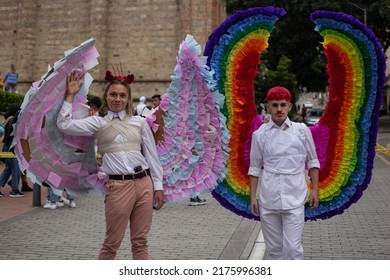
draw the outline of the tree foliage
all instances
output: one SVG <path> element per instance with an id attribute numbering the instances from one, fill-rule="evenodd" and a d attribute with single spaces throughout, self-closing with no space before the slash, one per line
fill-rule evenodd
<path id="1" fill-rule="evenodd" d="M 280 62 L 281 57 L 285 56 L 291 60 L 290 71 L 295 74 L 298 87 L 304 87 L 311 91 L 325 91 L 327 84 L 326 61 L 321 44 L 323 40 L 321 36 L 314 30 L 315 25 L 309 18 L 310 14 L 316 10 L 325 10 L 348 13 L 354 16 L 364 23 L 364 13 L 362 9 L 366 9 L 367 20 L 367 24 L 373 31 L 379 39 L 385 51 L 389 48 L 390 44 L 390 5 L 389 0 L 356 0 L 352 2 L 345 0 L 331 0 L 327 1 L 317 0 L 234 0 L 227 0 L 227 7 L 228 15 L 238 10 L 259 6 L 272 6 L 284 8 L 288 13 L 276 23 L 276 28 L 272 33 L 269 40 L 269 47 L 262 57 L 263 63 L 266 63 L 266 68 L 275 70 Z"/>
<path id="2" fill-rule="evenodd" d="M 290 89 L 292 96 L 292 102 L 293 104 L 299 95 L 299 91 L 295 74 L 291 73 L 291 60 L 286 56 L 282 56 L 279 60 L 275 69 L 273 70 L 268 69 L 265 65 L 267 63 L 263 63 L 260 65 L 259 74 L 255 81 L 255 88 L 256 104 L 262 103 L 266 103 L 266 94 L 269 89 L 277 85 L 286 87 L 286 88 Z"/>

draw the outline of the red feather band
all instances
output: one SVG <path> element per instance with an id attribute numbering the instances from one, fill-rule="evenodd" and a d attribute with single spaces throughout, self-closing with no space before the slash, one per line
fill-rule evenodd
<path id="1" fill-rule="evenodd" d="M 130 74 L 126 76 L 116 76 L 112 75 L 111 71 L 107 71 L 106 74 L 105 79 L 106 83 L 111 82 L 114 80 L 124 80 L 128 83 L 126 84 L 131 84 L 134 80 L 134 75 L 132 74 Z"/>

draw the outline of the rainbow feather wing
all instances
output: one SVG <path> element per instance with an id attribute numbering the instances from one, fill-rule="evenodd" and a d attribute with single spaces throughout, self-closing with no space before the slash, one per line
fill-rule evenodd
<path id="1" fill-rule="evenodd" d="M 322 11 L 317 11 L 311 14 L 311 19 L 316 25 L 316 29 L 324 38 L 323 44 L 328 61 L 327 66 L 329 77 L 329 100 L 324 114 L 317 125 L 312 131 L 318 153 L 323 154 L 326 149 L 326 158 L 320 172 L 320 182 L 319 186 L 320 206 L 311 212 L 306 204 L 306 220 L 325 219 L 341 213 L 353 203 L 359 200 L 371 179 L 375 150 L 379 111 L 382 100 L 382 93 L 385 81 L 385 57 L 380 44 L 378 40 L 371 30 L 351 16 L 341 13 Z M 324 138 L 326 143 L 321 142 Z"/>
<path id="2" fill-rule="evenodd" d="M 210 88 L 214 88 L 216 83 L 212 74 L 207 66 L 205 57 L 200 57 L 201 48 L 189 34 L 180 46 L 176 66 L 167 93 L 162 96 L 160 108 L 163 112 L 163 137 L 157 143 L 157 151 L 163 167 L 163 182 L 165 201 L 173 201 L 188 197 L 192 194 L 197 194 L 212 190 L 218 181 L 222 181 L 226 173 L 226 164 L 227 154 L 222 145 L 228 142 L 229 136 L 225 123 L 225 119 L 219 108 L 223 105 L 223 96 L 216 91 L 211 92 Z M 156 132 L 153 122 L 148 121 Z"/>
<path id="3" fill-rule="evenodd" d="M 95 47 L 95 40 L 91 39 L 86 41 L 76 48 L 65 52 L 64 58 L 56 62 L 52 68 L 44 75 L 40 81 L 35 82 L 25 96 L 18 119 L 15 134 L 15 152 L 22 170 L 26 171 L 32 182 L 40 184 L 46 182 L 55 189 L 64 190 L 65 188 L 71 193 L 82 193 L 97 186 L 87 183 L 87 177 L 98 173 L 97 164 L 95 158 L 94 141 L 93 137 L 78 137 L 65 135 L 58 130 L 56 123 L 57 116 L 65 97 L 66 85 L 66 75 L 77 69 L 84 73 L 96 65 L 99 54 Z M 84 85 L 75 98 L 73 105 L 74 116 L 83 111 L 88 114 L 88 110 L 84 105 L 87 101 L 86 96 L 88 88 L 92 81 L 92 78 L 87 72 L 84 77 Z"/>
<path id="4" fill-rule="evenodd" d="M 256 219 L 250 212 L 250 190 L 247 165 L 244 155 L 245 145 L 250 134 L 250 125 L 257 114 L 254 96 L 254 80 L 258 72 L 257 67 L 260 63 L 260 53 L 269 46 L 267 41 L 278 19 L 286 13 L 283 9 L 271 7 L 260 7 L 237 12 L 225 20 L 212 34 L 207 42 L 204 54 L 208 57 L 208 64 L 215 73 L 216 80 L 218 81 L 217 90 L 226 97 L 223 112 L 227 119 L 227 126 L 231 136 L 228 149 L 230 152 L 227 164 L 228 171 L 225 180 L 217 185 L 213 192 L 213 196 L 225 207 L 239 215 L 249 218 Z"/>

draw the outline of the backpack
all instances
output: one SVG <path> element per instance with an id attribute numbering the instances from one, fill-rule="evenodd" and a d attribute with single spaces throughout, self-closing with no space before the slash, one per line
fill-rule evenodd
<path id="1" fill-rule="evenodd" d="M 4 137 L 3 136 L 5 132 L 5 128 L 7 124 L 13 116 L 11 116 L 6 119 L 5 120 L 3 123 L 0 123 L 0 137 Z"/>
<path id="2" fill-rule="evenodd" d="M 0 124 L 0 136 L 1 138 L 4 134 L 5 129 L 3 124 Z"/>

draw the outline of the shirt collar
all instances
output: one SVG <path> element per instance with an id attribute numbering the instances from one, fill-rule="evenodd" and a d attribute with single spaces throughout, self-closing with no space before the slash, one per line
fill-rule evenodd
<path id="1" fill-rule="evenodd" d="M 292 126 L 292 122 L 289 118 L 288 116 L 285 121 L 280 127 L 275 124 L 272 120 L 272 118 L 270 119 L 268 129 L 277 128 L 279 128 L 285 130 Z"/>
<path id="2" fill-rule="evenodd" d="M 118 113 L 110 111 L 108 111 L 108 116 L 110 120 L 111 120 L 116 117 L 118 116 L 122 121 L 126 116 L 126 113 L 124 109 L 123 111 L 122 111 Z"/>

